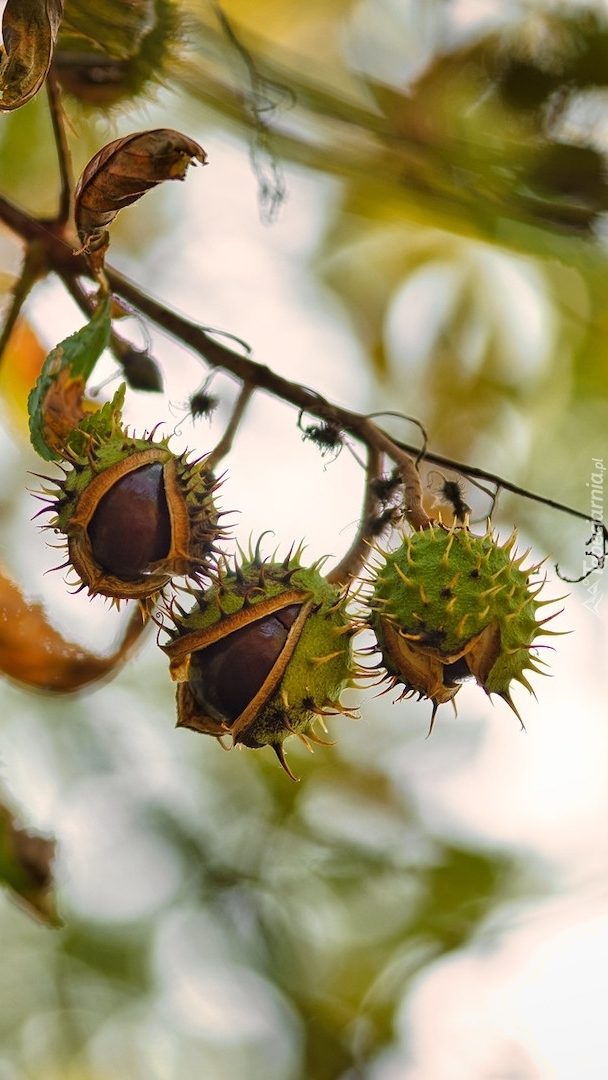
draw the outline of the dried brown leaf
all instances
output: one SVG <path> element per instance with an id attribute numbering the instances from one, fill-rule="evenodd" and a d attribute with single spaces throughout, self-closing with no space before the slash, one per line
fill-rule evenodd
<path id="1" fill-rule="evenodd" d="M 12 111 L 27 103 L 38 91 L 44 83 L 52 61 L 56 38 L 63 14 L 63 0 L 8 0 L 2 17 L 2 34 L 4 45 L 0 67 L 0 111 Z"/>
<path id="2" fill-rule="evenodd" d="M 100 267 L 109 241 L 107 229 L 121 209 L 137 201 L 144 193 L 165 180 L 184 180 L 189 163 L 197 161 L 204 165 L 207 159 L 205 151 L 193 140 L 172 129 L 156 129 L 133 134 L 111 142 L 104 147 L 89 161 L 77 183 L 75 193 L 75 219 L 79 237 L 85 251 L 97 254 L 96 264 Z"/>
<path id="3" fill-rule="evenodd" d="M 68 692 L 80 689 L 107 676 L 118 665 L 126 660 L 143 631 L 144 623 L 141 612 L 136 608 L 127 623 L 118 646 L 110 655 L 103 657 L 90 652 L 76 644 L 65 640 L 49 622 L 41 605 L 27 600 L 13 581 L 0 570 L 0 673 L 28 687 L 43 691 Z"/>

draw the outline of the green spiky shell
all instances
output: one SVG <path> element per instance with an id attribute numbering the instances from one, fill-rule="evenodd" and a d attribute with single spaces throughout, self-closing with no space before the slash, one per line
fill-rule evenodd
<path id="1" fill-rule="evenodd" d="M 119 599 L 145 599 L 155 595 L 175 576 L 198 575 L 213 551 L 214 543 L 222 532 L 213 498 L 217 482 L 205 465 L 204 459 L 189 461 L 186 453 L 175 455 L 168 445 L 168 440 L 155 441 L 150 437 L 131 436 L 121 426 L 119 413 L 108 404 L 108 421 L 104 428 L 95 413 L 93 418 L 99 429 L 87 437 L 86 420 L 81 426 L 83 452 L 78 452 L 77 436 L 73 438 L 62 480 L 54 481 L 60 490 L 49 506 L 55 513 L 47 527 L 67 537 L 68 560 L 91 595 L 102 595 Z M 167 557 L 147 567 L 144 573 L 125 581 L 95 564 L 87 531 L 99 492 L 105 494 L 113 482 L 149 463 L 159 463 L 163 469 L 172 540 Z"/>
<path id="2" fill-rule="evenodd" d="M 220 568 L 217 580 L 208 590 L 195 593 L 196 604 L 190 612 L 171 610 L 175 625 L 170 631 L 171 641 L 163 647 L 170 659 L 172 676 L 178 683 L 178 724 L 218 737 L 230 733 L 234 742 L 256 749 L 270 744 L 286 769 L 282 745 L 289 735 L 295 734 L 317 740 L 312 725 L 325 715 L 348 711 L 340 705 L 340 695 L 352 682 L 354 674 L 351 641 L 353 631 L 344 593 L 329 583 L 320 572 L 320 562 L 307 568 L 300 564 L 300 550 L 282 562 L 263 562 L 258 551 L 232 569 Z M 265 690 L 254 709 L 246 708 L 233 725 L 210 715 L 195 700 L 189 686 L 192 655 L 240 629 L 293 605 L 300 605 L 300 615 L 290 631 L 285 649 L 264 685 Z"/>
<path id="3" fill-rule="evenodd" d="M 510 695 L 511 682 L 518 681 L 531 691 L 525 670 L 539 671 L 530 651 L 537 635 L 549 633 L 536 618 L 539 607 L 548 602 L 536 599 L 542 583 L 531 586 L 528 578 L 539 566 L 521 570 L 528 553 L 512 559 L 516 536 L 515 532 L 501 547 L 490 531 L 480 537 L 465 527 L 448 530 L 438 525 L 404 536 L 401 546 L 394 552 L 384 554 L 384 562 L 378 570 L 371 599 L 369 620 L 375 632 L 384 666 L 393 682 L 403 684 L 405 695 L 415 692 L 439 705 L 453 698 L 462 679 L 472 674 L 488 694 L 499 694 L 513 707 Z"/>
<path id="4" fill-rule="evenodd" d="M 56 45 L 54 66 L 63 89 L 87 107 L 109 109 L 161 85 L 178 52 L 178 47 L 183 35 L 183 16 L 174 0 L 146 0 L 142 2 L 125 4 L 123 0 L 96 0 L 95 8 L 81 0 L 66 0 L 63 20 Z"/>

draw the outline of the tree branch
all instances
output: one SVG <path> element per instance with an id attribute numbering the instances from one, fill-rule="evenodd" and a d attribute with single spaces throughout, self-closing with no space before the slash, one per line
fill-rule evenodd
<path id="1" fill-rule="evenodd" d="M 405 514 L 414 529 L 425 528 L 431 520 L 422 506 L 422 493 L 417 464 L 421 457 L 428 462 L 446 467 L 465 476 L 487 481 L 504 490 L 584 521 L 590 521 L 588 513 L 525 489 L 487 470 L 466 464 L 425 449 L 422 455 L 419 449 L 389 436 L 368 417 L 330 402 L 312 389 L 278 375 L 269 368 L 219 342 L 200 326 L 157 301 L 116 270 L 108 266 L 106 272 L 111 289 L 168 334 L 196 353 L 210 367 L 224 370 L 252 389 L 264 391 L 301 411 L 305 411 L 326 423 L 334 424 L 380 454 L 388 456 L 399 469 L 405 492 Z M 27 243 L 37 240 L 44 251 L 47 270 L 56 272 L 81 307 L 88 307 L 86 296 L 74 282 L 79 278 L 92 279 L 91 269 L 85 256 L 75 253 L 69 242 L 65 224 L 59 221 L 46 222 L 33 219 L 0 195 L 0 219 Z M 602 525 L 604 538 L 608 540 L 608 527 Z"/>

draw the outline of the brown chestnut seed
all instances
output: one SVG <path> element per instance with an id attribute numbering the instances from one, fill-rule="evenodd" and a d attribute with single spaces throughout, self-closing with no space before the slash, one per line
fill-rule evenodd
<path id="1" fill-rule="evenodd" d="M 299 564 L 300 548 L 281 562 L 261 559 L 260 544 L 233 570 L 221 559 L 211 585 L 203 591 L 191 589 L 195 602 L 190 612 L 173 602 L 166 611 L 174 626 L 168 629 L 169 641 L 161 646 L 170 661 L 170 673 L 177 686 L 178 726 L 216 737 L 227 750 L 223 736 L 230 736 L 230 745 L 258 749 L 270 745 L 288 775 L 295 779 L 285 761 L 283 745 L 289 736 L 299 735 L 310 750 L 310 742 L 323 742 L 313 728 L 316 721 L 341 712 L 351 716 L 351 710 L 339 704 L 342 691 L 352 685 L 357 670 L 353 665 L 351 638 L 356 628 L 347 611 L 348 595 L 321 576 L 320 562 L 306 568 Z"/>
<path id="2" fill-rule="evenodd" d="M 190 663 L 189 687 L 197 704 L 214 719 L 232 725 L 257 694 L 275 665 L 287 641 L 288 631 L 298 615 L 301 605 L 295 604 L 245 626 L 226 637 L 193 654 Z"/>
<path id="3" fill-rule="evenodd" d="M 138 579 L 149 565 L 168 557 L 171 545 L 171 523 L 165 493 L 163 463 L 157 462 L 143 466 L 119 479 L 101 499 L 87 527 L 94 561 L 106 571 L 125 580 Z"/>
<path id="4" fill-rule="evenodd" d="M 58 511 L 48 527 L 67 538 L 69 562 L 90 595 L 104 595 L 114 600 L 135 599 L 144 602 L 160 593 L 173 576 L 199 575 L 213 549 L 213 543 L 223 532 L 213 500 L 213 491 L 218 484 L 205 466 L 205 458 L 190 463 L 184 454 L 176 457 L 164 443 L 154 443 L 148 439 L 133 439 L 119 432 L 109 439 L 90 446 L 86 457 L 74 457 L 73 468 L 65 470 L 65 479 L 57 483 L 61 493 L 48 507 Z"/>

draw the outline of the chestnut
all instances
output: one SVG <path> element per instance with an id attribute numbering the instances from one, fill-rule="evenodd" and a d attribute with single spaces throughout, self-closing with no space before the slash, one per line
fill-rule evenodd
<path id="1" fill-rule="evenodd" d="M 68 564 L 74 568 L 82 586 L 92 595 L 102 595 L 117 600 L 133 598 L 145 603 L 156 597 L 174 576 L 200 576 L 213 553 L 216 540 L 223 533 L 213 498 L 216 482 L 202 459 L 189 463 L 186 454 L 174 455 L 166 443 L 126 436 L 120 431 L 115 437 L 90 448 L 86 457 L 75 457 L 63 480 L 57 482 L 61 492 L 51 505 L 56 512 L 48 527 L 65 536 L 68 547 Z"/>
<path id="2" fill-rule="evenodd" d="M 177 683 L 178 726 L 221 738 L 229 735 L 233 743 L 256 749 L 269 744 L 290 776 L 282 747 L 286 738 L 294 734 L 305 740 L 319 741 L 312 727 L 326 715 L 350 712 L 340 704 L 341 693 L 353 680 L 351 638 L 355 630 L 346 609 L 346 593 L 324 579 L 317 564 L 306 568 L 299 563 L 299 551 L 282 562 L 263 562 L 257 553 L 231 570 L 220 562 L 216 580 L 206 591 L 193 590 L 194 606 L 188 613 L 172 605 L 166 613 L 171 616 L 170 641 L 162 646 L 169 658 L 171 676 Z"/>

